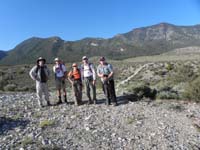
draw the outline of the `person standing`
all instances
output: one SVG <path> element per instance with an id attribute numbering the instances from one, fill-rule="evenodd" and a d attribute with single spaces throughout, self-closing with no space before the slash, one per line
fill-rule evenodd
<path id="1" fill-rule="evenodd" d="M 111 99 L 113 103 L 114 102 L 115 107 L 117 105 L 117 101 L 116 97 L 114 81 L 114 75 L 113 68 L 111 64 L 107 63 L 104 57 L 101 57 L 99 60 L 100 63 L 98 67 L 97 68 L 97 74 L 101 79 L 103 91 L 106 97 L 106 104 L 109 105 L 111 104 Z"/>
<path id="2" fill-rule="evenodd" d="M 96 73 L 94 67 L 94 65 L 93 64 L 89 62 L 88 58 L 85 56 L 83 56 L 82 59 L 83 64 L 81 65 L 81 69 L 82 81 L 84 81 L 85 85 L 86 94 L 88 98 L 89 99 L 88 104 L 92 104 L 92 103 L 96 104 Z M 92 88 L 93 98 L 92 100 L 91 98 L 90 91 Z"/>
<path id="3" fill-rule="evenodd" d="M 55 81 L 57 92 L 58 97 L 58 101 L 57 104 L 61 104 L 62 103 L 61 94 L 62 96 L 61 91 L 62 89 L 63 91 L 63 97 L 65 102 L 67 103 L 67 99 L 66 86 L 65 80 L 66 78 L 67 70 L 65 66 L 59 58 L 55 58 L 54 61 L 55 61 L 55 65 L 53 67 L 53 71 L 55 74 Z"/>
<path id="4" fill-rule="evenodd" d="M 43 103 L 42 102 L 42 96 L 44 93 L 44 97 L 46 101 L 48 106 L 51 106 L 49 99 L 49 95 L 47 83 L 48 79 L 50 75 L 50 71 L 46 65 L 46 60 L 44 58 L 40 57 L 39 57 L 37 61 L 37 65 L 36 65 L 30 70 L 29 74 L 31 78 L 35 81 L 36 81 L 36 92 L 38 100 L 38 103 L 40 107 L 44 107 Z"/>
<path id="5" fill-rule="evenodd" d="M 72 69 L 68 74 L 68 79 L 70 82 L 71 83 L 74 96 L 74 99 L 75 105 L 80 105 L 82 102 L 82 86 L 81 73 L 76 63 L 73 63 L 72 65 Z"/>

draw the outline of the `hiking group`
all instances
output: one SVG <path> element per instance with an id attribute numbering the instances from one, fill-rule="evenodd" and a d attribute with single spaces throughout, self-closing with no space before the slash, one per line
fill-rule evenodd
<path id="1" fill-rule="evenodd" d="M 67 98 L 66 85 L 66 79 L 68 79 L 71 84 L 74 98 L 75 105 L 82 105 L 82 90 L 84 84 L 86 94 L 88 98 L 88 104 L 97 104 L 96 93 L 96 75 L 95 66 L 89 60 L 86 56 L 82 56 L 82 63 L 80 67 L 74 62 L 71 69 L 67 74 L 67 69 L 63 62 L 58 58 L 54 58 L 55 64 L 53 67 L 53 71 L 55 76 L 55 84 L 57 92 L 58 100 L 57 104 L 63 103 L 62 98 L 63 94 L 63 99 L 66 104 L 68 104 Z M 47 106 L 52 106 L 51 102 L 50 104 L 48 87 L 47 83 L 50 76 L 50 71 L 46 64 L 46 60 L 40 56 L 36 62 L 37 64 L 30 70 L 29 74 L 32 79 L 36 82 L 36 92 L 38 100 L 39 107 L 44 107 L 42 96 L 46 100 Z M 111 64 L 107 63 L 105 57 L 100 57 L 99 62 L 97 69 L 97 75 L 100 79 L 102 84 L 102 89 L 106 99 L 105 104 L 110 106 L 112 101 L 114 106 L 118 105 L 117 104 L 114 81 L 114 75 L 113 68 Z M 92 98 L 91 96 L 91 92 L 92 90 Z"/>

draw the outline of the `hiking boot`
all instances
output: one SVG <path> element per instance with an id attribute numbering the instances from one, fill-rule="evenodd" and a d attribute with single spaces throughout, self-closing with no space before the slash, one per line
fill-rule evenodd
<path id="1" fill-rule="evenodd" d="M 39 105 L 40 108 L 44 108 L 44 105 L 40 104 Z"/>
<path id="2" fill-rule="evenodd" d="M 98 104 L 97 103 L 97 101 L 95 100 L 93 100 L 94 105 Z"/>
<path id="3" fill-rule="evenodd" d="M 47 106 L 51 106 L 53 105 L 49 102 L 47 102 Z"/>
<path id="4" fill-rule="evenodd" d="M 62 104 L 61 96 L 58 96 L 59 100 L 57 103 L 57 105 Z"/>
<path id="5" fill-rule="evenodd" d="M 106 104 L 107 105 L 111 105 L 110 99 L 106 99 L 105 105 Z"/>
<path id="6" fill-rule="evenodd" d="M 93 103 L 92 102 L 90 99 L 87 104 L 89 105 Z"/>
<path id="7" fill-rule="evenodd" d="M 115 102 L 114 104 L 113 102 L 113 106 L 116 106 L 119 105 Z"/>
<path id="8" fill-rule="evenodd" d="M 64 101 L 67 105 L 68 104 L 67 97 L 66 95 L 62 96 L 64 97 Z"/>

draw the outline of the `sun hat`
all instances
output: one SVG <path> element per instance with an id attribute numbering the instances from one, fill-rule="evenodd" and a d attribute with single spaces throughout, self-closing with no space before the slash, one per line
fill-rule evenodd
<path id="1" fill-rule="evenodd" d="M 44 61 L 44 63 L 46 63 L 46 59 L 42 58 L 44 57 L 40 57 L 37 59 L 37 63 L 39 63 L 39 61 Z"/>

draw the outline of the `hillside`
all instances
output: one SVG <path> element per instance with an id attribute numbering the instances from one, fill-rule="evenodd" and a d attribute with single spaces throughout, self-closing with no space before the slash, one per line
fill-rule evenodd
<path id="1" fill-rule="evenodd" d="M 96 38 L 86 38 L 81 40 L 75 41 L 65 41 L 59 37 L 41 38 L 34 37 L 26 40 L 19 44 L 15 48 L 8 52 L 6 56 L 1 60 L 0 59 L 0 64 L 7 64 L 7 65 L 34 63 L 39 56 L 43 56 L 47 59 L 49 63 L 53 61 L 53 58 L 58 57 L 62 58 L 66 62 L 79 61 L 83 55 L 93 56 L 97 56 L 104 55 L 110 58 L 115 59 L 121 59 L 138 56 L 146 56 L 160 54 L 179 48 L 200 46 L 200 25 L 190 26 L 178 26 L 166 23 L 161 23 L 156 25 L 134 29 L 131 31 L 123 34 L 119 34 L 113 37 L 108 39 Z"/>
<path id="2" fill-rule="evenodd" d="M 7 53 L 5 51 L 1 51 L 0 49 L 0 60 L 4 57 L 5 57 Z"/>

